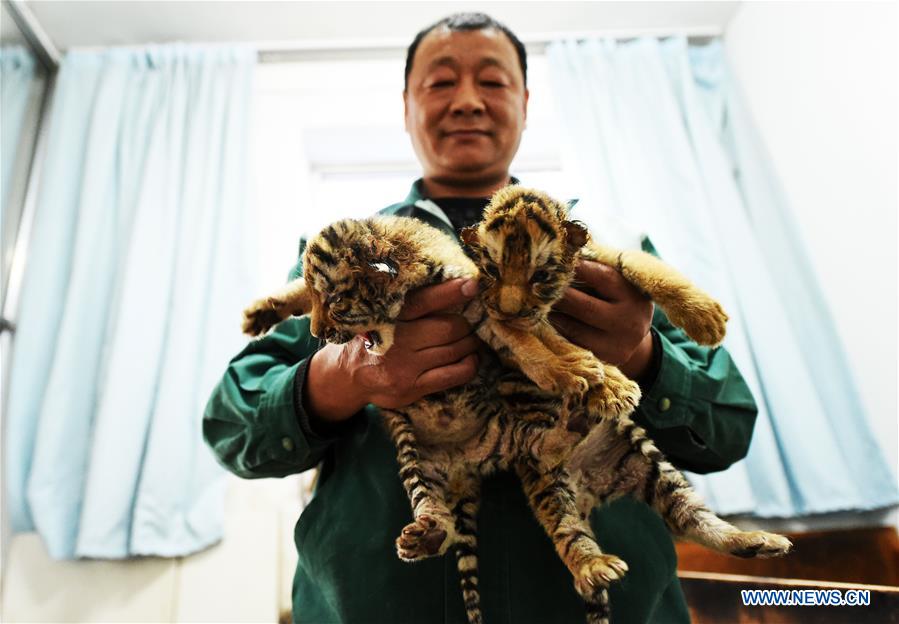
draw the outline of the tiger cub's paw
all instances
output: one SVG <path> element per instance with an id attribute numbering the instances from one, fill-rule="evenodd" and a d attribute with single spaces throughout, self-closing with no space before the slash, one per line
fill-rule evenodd
<path id="1" fill-rule="evenodd" d="M 589 388 L 589 382 L 583 377 L 569 372 L 566 366 L 554 366 L 550 364 L 540 366 L 530 378 L 543 390 L 558 396 L 567 396 L 581 397 L 585 395 Z"/>
<path id="2" fill-rule="evenodd" d="M 622 375 L 618 376 L 607 375 L 604 383 L 600 386 L 592 388 L 588 400 L 588 408 L 593 413 L 598 413 L 604 417 L 618 417 L 630 414 L 635 410 L 641 398 L 641 392 L 638 384 Z"/>
<path id="3" fill-rule="evenodd" d="M 721 343 L 725 337 L 728 315 L 717 301 L 703 295 L 699 297 L 694 297 L 683 305 L 670 308 L 666 310 L 672 323 L 683 329 L 692 340 L 701 345 L 710 346 L 715 346 Z"/>
<path id="4" fill-rule="evenodd" d="M 404 527 L 400 535 L 396 540 L 397 555 L 404 561 L 411 562 L 437 555 L 444 554 L 449 545 L 448 534 L 435 517 L 428 514 L 420 514 L 414 522 Z"/>
<path id="5" fill-rule="evenodd" d="M 575 575 L 575 588 L 581 596 L 590 596 L 598 589 L 607 587 L 610 583 L 623 577 L 628 570 L 627 564 L 616 555 L 600 554 L 590 559 L 579 567 Z"/>
<path id="6" fill-rule="evenodd" d="M 790 540 L 783 536 L 762 531 L 752 531 L 750 532 L 741 532 L 734 535 L 730 545 L 730 554 L 744 558 L 765 558 L 783 556 L 792 550 L 792 544 Z"/>
<path id="7" fill-rule="evenodd" d="M 275 325 L 290 315 L 285 301 L 275 297 L 268 297 L 256 301 L 244 310 L 243 315 L 242 330 L 246 335 L 257 336 L 265 333 Z"/>
<path id="8" fill-rule="evenodd" d="M 603 383 L 605 378 L 605 372 L 603 364 L 591 353 L 587 352 L 586 356 L 578 354 L 572 354 L 561 358 L 567 371 L 576 376 L 583 378 L 587 383 L 589 387 L 597 386 Z"/>

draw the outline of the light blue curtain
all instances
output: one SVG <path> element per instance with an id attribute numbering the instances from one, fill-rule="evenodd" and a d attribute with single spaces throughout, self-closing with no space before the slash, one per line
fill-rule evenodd
<path id="1" fill-rule="evenodd" d="M 547 51 L 566 145 L 564 158 L 585 186 L 581 210 L 590 209 L 600 218 L 625 219 L 649 234 L 660 254 L 721 300 L 731 317 L 726 344 L 759 403 L 759 416 L 748 457 L 724 472 L 689 478 L 717 511 L 728 514 L 749 513 L 763 517 L 786 517 L 842 510 L 869 510 L 899 503 L 896 481 L 871 430 L 844 353 L 790 211 L 729 74 L 720 42 L 692 48 L 683 37 L 660 40 L 646 38 L 625 42 L 598 40 L 553 43 Z"/>
<path id="2" fill-rule="evenodd" d="M 5 46 L 0 49 L 0 114 L 0 174 L 0 220 L 2 218 L 4 254 L 12 240 L 10 229 L 15 229 L 15 220 L 9 213 L 9 194 L 25 117 L 35 82 L 35 60 L 32 54 L 21 46 Z M 4 257 L 3 265 L 5 274 L 8 259 Z"/>
<path id="3" fill-rule="evenodd" d="M 54 558 L 91 557 L 116 558 L 138 555 L 177 556 L 201 549 L 220 539 L 222 533 L 224 473 L 201 440 L 200 423 L 205 402 L 225 363 L 244 343 L 239 334 L 239 313 L 248 298 L 253 271 L 247 233 L 248 124 L 255 53 L 247 48 L 174 45 L 68 53 L 59 71 L 14 343 L 5 456 L 10 517 L 14 531 L 38 530 Z"/>

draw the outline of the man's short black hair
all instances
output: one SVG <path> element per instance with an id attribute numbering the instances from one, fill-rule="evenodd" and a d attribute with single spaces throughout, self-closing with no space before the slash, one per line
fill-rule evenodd
<path id="1" fill-rule="evenodd" d="M 408 87 L 408 81 L 417 48 L 424 37 L 436 28 L 445 27 L 451 31 L 468 31 L 494 29 L 504 33 L 513 45 L 517 54 L 525 85 L 527 84 L 527 63 L 525 47 L 515 34 L 503 24 L 483 13 L 468 12 L 466 13 L 457 13 L 444 18 L 422 30 L 417 34 L 407 50 L 405 69 L 404 89 Z"/>

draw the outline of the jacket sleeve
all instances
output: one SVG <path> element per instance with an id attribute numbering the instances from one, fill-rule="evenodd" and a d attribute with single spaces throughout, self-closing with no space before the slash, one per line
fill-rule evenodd
<path id="1" fill-rule="evenodd" d="M 309 332 L 309 316 L 284 320 L 270 334 L 251 342 L 231 361 L 208 401 L 203 418 L 203 436 L 221 464 L 236 475 L 246 478 L 279 477 L 303 471 L 315 466 L 338 434 L 336 430 L 326 433 L 313 429 L 302 404 L 302 393 L 308 361 L 318 348 L 318 340 Z M 291 273 L 292 280 L 301 274 L 300 264 Z"/>
<path id="2" fill-rule="evenodd" d="M 661 350 L 656 378 L 645 391 L 639 407 L 635 414 L 635 420 L 644 427 L 668 458 L 679 467 L 697 473 L 705 473 L 723 470 L 746 455 L 751 439 L 757 413 L 757 406 L 749 389 L 726 349 L 702 347 L 691 341 L 682 330 L 673 326 L 662 311 L 656 307 L 652 324 Z M 644 250 L 654 253 L 651 243 L 645 241 Z"/>

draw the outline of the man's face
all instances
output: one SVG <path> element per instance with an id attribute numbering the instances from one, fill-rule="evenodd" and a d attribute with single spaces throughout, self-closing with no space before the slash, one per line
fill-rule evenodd
<path id="1" fill-rule="evenodd" d="M 509 166 L 518 148 L 525 122 L 528 95 L 514 45 L 502 32 L 492 29 L 456 32 L 438 28 L 426 35 L 417 48 L 404 97 L 405 107 L 405 123 L 425 176 L 448 182 L 477 181 L 507 175 Z"/>

